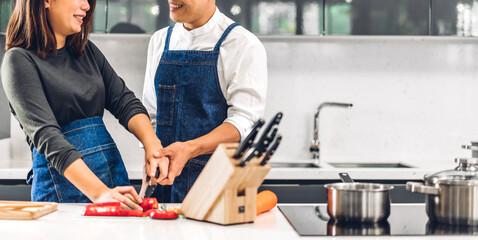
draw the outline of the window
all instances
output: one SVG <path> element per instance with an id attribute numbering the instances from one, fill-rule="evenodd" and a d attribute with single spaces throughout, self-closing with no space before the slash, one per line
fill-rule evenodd
<path id="1" fill-rule="evenodd" d="M 428 35 L 429 28 L 428 25 L 428 8 L 429 0 L 328 0 L 326 3 L 325 14 L 326 18 L 325 23 L 325 34 L 330 35 Z"/>
<path id="2" fill-rule="evenodd" d="M 170 24 L 169 15 L 169 7 L 167 1 L 163 0 L 98 0 L 95 12 L 94 23 L 94 32 L 121 33 L 151 33 Z"/>
<path id="3" fill-rule="evenodd" d="M 7 28 L 10 15 L 11 11 L 11 2 L 13 1 L 7 0 L 0 0 L 0 32 L 4 32 Z"/>
<path id="4" fill-rule="evenodd" d="M 456 36 L 478 36 L 478 0 L 217 0 L 217 5 L 222 12 L 232 19 L 256 34 L 267 35 L 433 35 Z M 173 23 L 169 18 L 169 8 L 167 0 L 98 0 L 95 12 L 93 33 L 152 33 Z M 4 32 L 7 28 L 8 20 L 15 0 L 0 0 L 0 31 Z"/>
<path id="5" fill-rule="evenodd" d="M 431 29 L 432 35 L 444 35 L 467 36 L 478 36 L 478 0 L 434 0 L 432 6 L 432 25 Z"/>

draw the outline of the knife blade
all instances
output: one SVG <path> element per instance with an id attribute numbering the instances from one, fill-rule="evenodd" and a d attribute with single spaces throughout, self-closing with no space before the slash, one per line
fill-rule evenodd
<path id="1" fill-rule="evenodd" d="M 282 112 L 278 112 L 267 125 L 263 131 L 257 142 L 253 144 L 253 145 L 244 155 L 240 162 L 239 166 L 243 167 L 244 166 L 254 157 L 260 157 L 266 150 L 270 143 L 271 135 L 275 135 L 277 132 L 277 128 L 272 129 L 274 126 L 279 124 L 281 120 L 283 115 Z M 272 130 L 272 134 L 270 132 Z"/>
<path id="2" fill-rule="evenodd" d="M 282 139 L 282 136 L 279 134 L 271 143 L 269 148 L 267 150 L 263 159 L 260 164 L 261 165 L 263 166 L 264 165 L 267 163 L 275 152 L 279 145 Z"/>
<path id="3" fill-rule="evenodd" d="M 262 119 L 257 120 L 241 141 L 234 155 L 233 154 L 233 158 L 238 159 L 243 155 L 246 150 L 252 146 L 254 140 L 258 133 L 260 129 L 264 124 L 266 122 Z"/>
<path id="4" fill-rule="evenodd" d="M 152 183 L 151 181 L 151 177 L 149 176 L 148 175 L 146 179 L 148 182 L 148 186 L 145 191 L 145 198 L 147 198 L 151 197 L 154 192 L 155 188 L 156 188 L 157 184 L 156 182 Z M 158 166 L 156 170 L 155 177 L 156 179 L 159 178 L 160 172 L 160 170 Z"/>

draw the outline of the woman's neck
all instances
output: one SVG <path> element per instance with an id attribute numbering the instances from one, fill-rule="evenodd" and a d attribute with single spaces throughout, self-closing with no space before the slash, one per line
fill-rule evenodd
<path id="1" fill-rule="evenodd" d="M 55 34 L 56 41 L 57 45 L 57 49 L 60 49 L 64 47 L 66 42 L 66 37 L 58 34 Z"/>

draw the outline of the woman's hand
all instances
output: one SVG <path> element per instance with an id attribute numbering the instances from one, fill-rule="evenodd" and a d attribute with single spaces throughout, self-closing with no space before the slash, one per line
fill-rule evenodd
<path id="1" fill-rule="evenodd" d="M 167 178 L 169 170 L 169 160 L 162 152 L 163 148 L 159 140 L 154 143 L 149 145 L 145 145 L 145 167 L 144 167 L 146 175 L 147 175 L 152 179 L 150 180 L 158 183 L 164 179 Z M 159 177 L 156 179 L 155 175 L 158 168 L 160 172 Z"/>
<path id="2" fill-rule="evenodd" d="M 109 188 L 101 193 L 98 198 L 94 199 L 94 203 L 109 202 L 114 202 L 116 201 L 121 203 L 122 208 L 127 209 L 137 209 L 142 210 L 139 204 L 141 204 L 143 200 L 139 196 L 136 191 L 132 186 L 120 186 L 113 188 Z"/>
<path id="3" fill-rule="evenodd" d="M 128 130 L 136 136 L 141 142 L 144 147 L 145 151 L 145 163 L 146 175 L 150 176 L 154 181 L 158 182 L 167 177 L 168 173 L 169 159 L 164 156 L 161 151 L 163 148 L 161 142 L 156 135 L 148 116 L 145 114 L 137 114 L 130 119 L 128 123 Z M 161 175 L 155 180 L 155 175 L 157 167 L 159 167 Z"/>

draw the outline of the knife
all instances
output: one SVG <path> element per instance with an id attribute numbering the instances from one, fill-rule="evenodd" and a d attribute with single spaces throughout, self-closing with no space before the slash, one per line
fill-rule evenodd
<path id="1" fill-rule="evenodd" d="M 244 155 L 239 165 L 240 166 L 242 167 L 246 165 L 248 161 L 250 161 L 253 157 L 257 157 L 262 156 L 262 155 L 266 150 L 266 149 L 269 145 L 272 138 L 270 137 L 273 133 L 274 136 L 277 132 L 276 128 L 272 130 L 274 126 L 279 124 L 281 120 L 283 115 L 282 112 L 278 112 L 268 124 L 263 131 L 259 139 Z M 270 134 L 271 129 L 272 133 Z"/>
<path id="2" fill-rule="evenodd" d="M 145 191 L 145 198 L 147 198 L 151 197 L 154 192 L 155 188 L 156 188 L 157 184 L 156 182 L 152 183 L 151 181 L 151 177 L 149 176 L 147 176 L 146 181 L 148 182 L 148 186 Z M 158 166 L 156 170 L 155 177 L 156 179 L 159 178 L 160 172 L 159 168 Z"/>
<path id="3" fill-rule="evenodd" d="M 257 120 L 241 141 L 234 155 L 233 154 L 233 158 L 238 159 L 242 156 L 246 149 L 250 148 L 252 145 L 254 140 L 260 129 L 264 124 L 266 122 L 262 119 Z"/>
<path id="4" fill-rule="evenodd" d="M 256 154 L 255 156 L 258 157 L 262 156 L 262 155 L 266 150 L 277 133 L 278 129 L 279 128 L 277 128 L 281 120 L 283 115 L 282 112 L 278 112 L 269 123 L 265 128 L 257 143 Z"/>
<path id="5" fill-rule="evenodd" d="M 279 134 L 272 142 L 267 150 L 263 159 L 260 164 L 262 166 L 266 164 L 270 159 L 275 152 L 275 151 L 278 147 L 282 139 L 282 136 Z"/>

